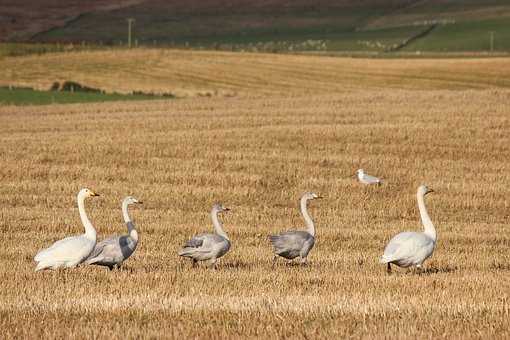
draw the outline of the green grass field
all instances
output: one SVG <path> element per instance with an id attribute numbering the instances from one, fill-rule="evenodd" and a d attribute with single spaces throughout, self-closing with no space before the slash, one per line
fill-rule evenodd
<path id="1" fill-rule="evenodd" d="M 95 50 L 103 50 L 109 48 L 106 46 L 102 46 L 95 44 L 88 43 L 86 44 L 76 44 L 68 43 L 64 44 L 50 43 L 0 43 L 0 57 L 12 57 L 36 54 L 40 54 L 60 52 L 88 51 Z"/>
<path id="2" fill-rule="evenodd" d="M 483 20 L 468 22 L 461 22 L 453 24 L 440 25 L 427 36 L 406 47 L 404 50 L 418 50 L 438 52 L 453 51 L 490 51 L 490 32 L 494 32 L 494 51 L 510 51 L 510 17 L 507 18 Z"/>
<path id="3" fill-rule="evenodd" d="M 147 46 L 169 46 L 211 49 L 274 52 L 315 51 L 327 51 L 332 52 L 355 51 L 384 52 L 389 50 L 430 27 L 433 20 L 449 22 L 438 26 L 429 34 L 404 47 L 402 51 L 445 52 L 481 52 L 490 50 L 489 32 L 495 32 L 494 51 L 510 51 L 510 5 L 504 1 L 492 1 L 484 2 L 476 0 L 461 1 L 447 0 L 443 1 L 429 1 L 407 6 L 403 3 L 383 4 L 377 2 L 353 3 L 344 6 L 332 3 L 306 6 L 298 2 L 291 6 L 270 2 L 260 5 L 230 6 L 227 11 L 219 8 L 215 2 L 192 4 L 180 7 L 173 3 L 159 2 L 149 2 L 108 11 L 97 11 L 84 14 L 64 27 L 58 27 L 35 35 L 33 40 L 43 42 L 91 42 L 118 46 L 126 44 L 127 34 L 126 18 L 135 17 L 133 36 L 137 44 Z"/>
<path id="4" fill-rule="evenodd" d="M 0 88 L 0 105 L 44 105 L 58 103 L 64 104 L 69 103 L 107 102 L 114 101 L 142 100 L 157 99 L 162 97 L 146 95 L 132 95 L 110 94 L 87 92 L 69 92 L 47 91 L 38 91 L 30 89 L 20 88 L 9 89 L 4 87 L 5 88 Z"/>

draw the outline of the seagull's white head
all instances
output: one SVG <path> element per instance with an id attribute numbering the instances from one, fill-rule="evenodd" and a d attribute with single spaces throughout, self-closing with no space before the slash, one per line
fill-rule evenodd
<path id="1" fill-rule="evenodd" d="M 426 185 L 421 185 L 418 189 L 418 193 L 423 196 L 427 195 L 427 194 L 435 192 L 434 191 L 434 190 L 430 188 Z"/>

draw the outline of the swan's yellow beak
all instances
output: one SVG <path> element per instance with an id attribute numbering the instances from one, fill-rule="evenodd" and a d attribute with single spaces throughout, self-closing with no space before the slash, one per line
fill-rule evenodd
<path id="1" fill-rule="evenodd" d="M 99 194 L 93 191 L 92 190 L 90 195 L 93 197 L 96 196 L 101 196 Z"/>

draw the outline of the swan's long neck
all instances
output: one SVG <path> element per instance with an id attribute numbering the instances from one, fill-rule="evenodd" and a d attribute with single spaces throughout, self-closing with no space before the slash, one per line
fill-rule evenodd
<path id="1" fill-rule="evenodd" d="M 211 212 L 211 216 L 214 227 L 216 234 L 217 234 L 229 240 L 228 236 L 227 235 L 224 231 L 218 217 L 218 211 L 215 209 L 214 208 Z"/>
<path id="2" fill-rule="evenodd" d="M 78 195 L 78 207 L 80 216 L 82 223 L 85 228 L 85 236 L 89 239 L 95 241 L 96 239 L 96 231 L 89 219 L 85 211 L 84 203 L 85 197 L 81 195 Z"/>
<path id="3" fill-rule="evenodd" d="M 417 197 L 418 205 L 420 213 L 422 223 L 424 227 L 424 232 L 427 236 L 431 237 L 434 241 L 435 242 L 437 238 L 436 230 L 430 218 L 425 205 L 424 199 L 424 195 L 419 193 L 418 192 Z"/>
<path id="4" fill-rule="evenodd" d="M 127 226 L 129 236 L 136 242 L 134 243 L 138 242 L 138 234 L 134 224 L 129 215 L 128 210 L 128 206 L 127 202 L 123 202 L 122 207 L 122 211 L 124 220 Z"/>
<path id="5" fill-rule="evenodd" d="M 313 236 L 315 236 L 315 230 L 314 223 L 312 219 L 307 210 L 307 203 L 308 199 L 304 197 L 301 200 L 300 205 L 300 209 L 305 222 L 307 228 L 307 232 Z"/>

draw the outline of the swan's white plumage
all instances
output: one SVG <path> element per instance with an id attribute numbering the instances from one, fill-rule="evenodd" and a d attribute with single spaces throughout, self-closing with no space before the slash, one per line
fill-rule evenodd
<path id="1" fill-rule="evenodd" d="M 91 252 L 94 248 L 95 242 L 87 238 L 83 235 L 65 238 L 56 242 L 50 247 L 39 252 L 34 259 L 38 263 L 35 271 L 48 268 L 55 269 L 61 267 L 73 267 L 81 263 Z"/>
<path id="2" fill-rule="evenodd" d="M 403 232 L 396 235 L 391 239 L 385 248 L 384 253 L 380 260 L 381 263 L 394 264 L 404 268 L 412 266 L 416 266 L 421 267 L 424 261 L 432 255 L 436 245 L 437 237 L 435 228 L 431 221 L 425 206 L 424 199 L 424 195 L 434 191 L 423 185 L 418 188 L 417 197 L 422 223 L 424 227 L 424 232 Z"/>
<path id="3" fill-rule="evenodd" d="M 84 208 L 84 201 L 86 197 L 98 196 L 97 194 L 88 189 L 82 189 L 78 195 L 78 205 L 81 219 L 86 231 L 84 235 L 73 236 L 57 241 L 49 247 L 38 252 L 34 258 L 35 261 L 38 262 L 35 271 L 46 269 L 56 269 L 60 267 L 75 267 L 86 259 L 93 250 L 96 243 L 96 233 L 94 228 L 86 215 Z"/>
<path id="4" fill-rule="evenodd" d="M 432 255 L 435 245 L 435 241 L 431 238 L 423 233 L 419 232 L 402 232 L 393 237 L 385 248 L 383 257 L 381 259 L 381 263 L 393 263 L 404 268 L 415 265 L 421 265 L 428 257 Z"/>

